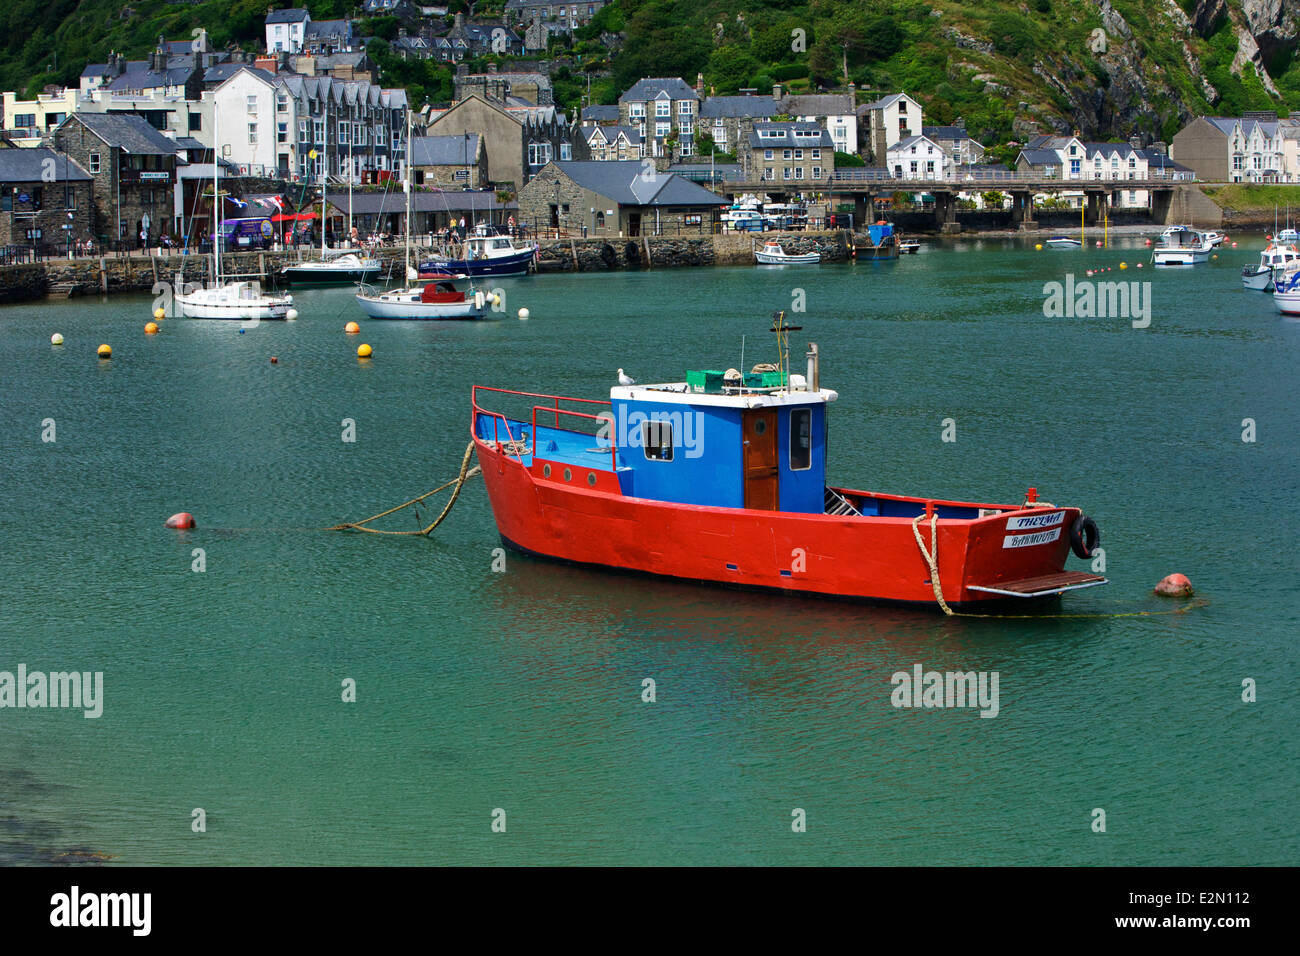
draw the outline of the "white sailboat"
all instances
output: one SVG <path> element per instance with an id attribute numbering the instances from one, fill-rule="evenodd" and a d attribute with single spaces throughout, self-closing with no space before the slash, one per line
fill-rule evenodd
<path id="1" fill-rule="evenodd" d="M 294 319 L 297 315 L 291 295 L 270 295 L 261 291 L 260 281 L 246 276 L 223 276 L 219 225 L 221 205 L 219 182 L 220 159 L 214 150 L 213 201 L 213 281 L 211 285 L 189 290 L 183 290 L 173 297 L 182 316 L 198 319 L 237 320 Z M 213 107 L 214 136 L 216 127 L 216 103 Z"/>
<path id="2" fill-rule="evenodd" d="M 486 314 L 487 300 L 482 290 L 469 294 L 457 288 L 457 283 L 469 277 L 463 274 L 428 276 L 431 281 L 426 284 L 409 285 L 409 279 L 415 274 L 411 266 L 410 226 L 411 222 L 410 142 L 411 138 L 410 115 L 408 110 L 406 146 L 407 150 L 403 182 L 406 200 L 405 217 L 405 274 L 408 284 L 381 292 L 363 283 L 356 296 L 359 306 L 370 318 L 381 319 L 447 320 L 462 319 L 480 319 Z"/>
<path id="3" fill-rule="evenodd" d="M 293 285 L 331 285 L 360 283 L 377 277 L 382 267 L 381 261 L 372 256 L 363 256 L 354 251 L 331 252 L 327 249 L 325 222 L 329 173 L 328 148 L 329 129 L 327 92 L 325 100 L 323 119 L 325 141 L 322 147 L 323 166 L 324 170 L 321 180 L 321 240 L 320 259 L 299 261 L 282 267 L 280 274 L 284 280 Z M 352 165 L 349 161 L 348 180 L 348 213 L 349 237 L 351 231 Z M 353 136 L 349 135 L 349 151 L 350 155 Z"/>

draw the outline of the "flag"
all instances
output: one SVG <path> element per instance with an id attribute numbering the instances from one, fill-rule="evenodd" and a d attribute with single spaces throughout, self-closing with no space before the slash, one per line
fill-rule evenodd
<path id="1" fill-rule="evenodd" d="M 279 196 L 272 196 L 268 198 L 267 202 L 272 205 L 278 210 L 282 212 L 284 208 L 283 202 Z"/>
<path id="2" fill-rule="evenodd" d="M 233 203 L 240 209 L 244 209 L 247 207 L 247 203 L 243 201 L 232 196 L 227 197 L 229 201 Z"/>

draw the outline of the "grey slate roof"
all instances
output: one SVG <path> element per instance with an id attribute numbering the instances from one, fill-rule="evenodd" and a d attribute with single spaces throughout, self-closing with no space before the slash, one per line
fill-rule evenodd
<path id="1" fill-rule="evenodd" d="M 749 137 L 750 148 L 819 148 L 834 149 L 834 144 L 828 132 L 815 122 L 782 122 L 778 123 L 756 123 Z M 794 131 L 809 132 L 816 132 L 820 135 L 815 139 L 808 137 L 795 139 Z M 760 137 L 760 131 L 775 131 L 784 134 L 779 137 Z"/>
<path id="2" fill-rule="evenodd" d="M 682 78 L 647 78 L 638 81 L 619 98 L 619 103 L 652 101 L 662 93 L 667 93 L 669 98 L 676 100 L 699 100 L 698 94 Z"/>
<path id="3" fill-rule="evenodd" d="M 203 78 L 204 84 L 219 84 L 224 82 L 240 70 L 245 69 L 260 77 L 269 81 L 274 80 L 275 75 L 264 69 L 243 63 L 225 63 L 209 67 L 204 73 Z"/>
<path id="4" fill-rule="evenodd" d="M 69 160 L 66 155 L 44 147 L 0 149 L 0 183 L 31 183 L 48 182 L 45 173 L 47 160 L 53 160 L 54 183 L 66 181 L 89 181 L 92 177 L 74 161 Z"/>
<path id="5" fill-rule="evenodd" d="M 78 112 L 70 115 L 63 123 L 70 122 L 74 117 L 109 146 L 122 148 L 126 152 L 137 155 L 176 155 L 177 144 L 152 127 L 144 118 L 136 114 L 114 113 L 92 113 Z"/>
<path id="6" fill-rule="evenodd" d="M 771 97 L 754 95 L 742 95 L 738 96 L 713 96 L 706 98 L 700 109 L 700 117 L 705 118 L 766 118 L 776 115 L 779 111 L 775 102 Z"/>
<path id="7" fill-rule="evenodd" d="M 603 136 L 607 144 L 612 144 L 616 142 L 620 133 L 626 136 L 630 144 L 635 146 L 641 144 L 643 138 L 638 127 L 628 126 L 596 126 L 592 127 L 582 127 L 577 131 L 582 134 L 589 146 L 598 133 Z"/>
<path id="8" fill-rule="evenodd" d="M 796 116 L 817 116 L 848 115 L 855 112 L 853 96 L 848 93 L 830 94 L 789 94 L 783 97 L 780 104 L 784 113 Z"/>
<path id="9" fill-rule="evenodd" d="M 147 60 L 127 61 L 123 73 L 113 77 L 106 83 L 104 88 L 113 91 L 154 89 L 163 87 L 184 85 L 194 73 L 192 57 L 176 58 L 189 63 L 175 63 L 160 71 L 151 70 Z M 101 76 L 107 73 L 107 64 L 95 66 L 102 68 L 100 72 L 84 71 L 82 75 Z"/>
<path id="10" fill-rule="evenodd" d="M 591 105 L 583 108 L 581 112 L 581 120 L 589 120 L 598 124 L 607 123 L 616 123 L 620 117 L 619 106 L 615 105 Z"/>
<path id="11" fill-rule="evenodd" d="M 416 189 L 411 192 L 412 212 L 480 212 L 518 209 L 515 201 L 503 203 L 498 200 L 494 190 L 471 191 L 463 190 L 441 190 L 423 191 Z M 354 191 L 351 198 L 352 212 L 358 215 L 405 213 L 405 195 L 399 187 L 385 192 Z M 327 201 L 337 209 L 346 212 L 349 200 L 347 190 L 337 191 L 332 189 L 327 192 Z"/>
<path id="12" fill-rule="evenodd" d="M 659 173 L 649 180 L 643 179 L 644 165 L 640 160 L 622 161 L 562 161 L 553 163 L 561 172 L 579 185 L 622 205 L 639 206 L 695 206 L 728 205 L 727 201 L 697 184 L 671 173 Z"/>
<path id="13" fill-rule="evenodd" d="M 273 10 L 266 16 L 265 23 L 269 24 L 284 23 L 293 23 L 300 22 L 307 19 L 309 15 L 308 10 L 301 8 L 290 8 L 281 10 Z"/>
<path id="14" fill-rule="evenodd" d="M 1059 165 L 1061 162 L 1061 158 L 1054 150 L 1038 148 L 1028 148 L 1021 151 L 1020 156 L 1024 157 L 1031 165 Z"/>
<path id="15" fill-rule="evenodd" d="M 954 126 L 923 126 L 921 131 L 923 135 L 936 142 L 942 141 L 963 140 L 970 139 L 969 133 L 964 127 Z"/>
<path id="16" fill-rule="evenodd" d="M 416 167 L 433 166 L 463 166 L 477 162 L 479 147 L 479 134 L 473 133 L 466 136 L 459 135 L 413 136 L 410 141 L 411 151 L 411 164 Z"/>
<path id="17" fill-rule="evenodd" d="M 858 108 L 859 113 L 870 110 L 887 108 L 895 102 L 905 97 L 905 94 L 899 93 L 894 93 L 886 96 Z"/>

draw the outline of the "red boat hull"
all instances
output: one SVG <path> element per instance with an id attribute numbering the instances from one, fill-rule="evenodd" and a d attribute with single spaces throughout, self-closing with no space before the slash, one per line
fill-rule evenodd
<path id="1" fill-rule="evenodd" d="M 477 453 L 499 533 L 509 547 L 567 562 L 718 584 L 860 600 L 936 605 L 929 567 L 917 544 L 911 517 L 843 516 L 695 506 L 622 496 L 613 471 L 590 471 L 533 457 L 529 465 L 476 437 Z M 992 587 L 1061 573 L 1070 549 L 1068 530 L 1079 514 L 1079 509 L 973 505 L 998 512 L 982 518 L 940 518 L 937 523 L 938 565 L 943 595 L 951 607 L 1005 600 L 1006 596 L 970 589 L 972 585 Z M 1065 512 L 1042 544 L 1008 547 L 1008 520 L 1049 512 Z M 918 526 L 927 548 L 931 546 L 929 517 Z"/>

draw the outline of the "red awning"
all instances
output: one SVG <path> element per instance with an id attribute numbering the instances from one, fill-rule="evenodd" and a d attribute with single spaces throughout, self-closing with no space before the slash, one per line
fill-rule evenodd
<path id="1" fill-rule="evenodd" d="M 278 214 L 270 218 L 272 222 L 282 222 L 302 220 L 312 220 L 318 218 L 318 214 L 310 211 L 305 213 L 291 214 Z"/>

